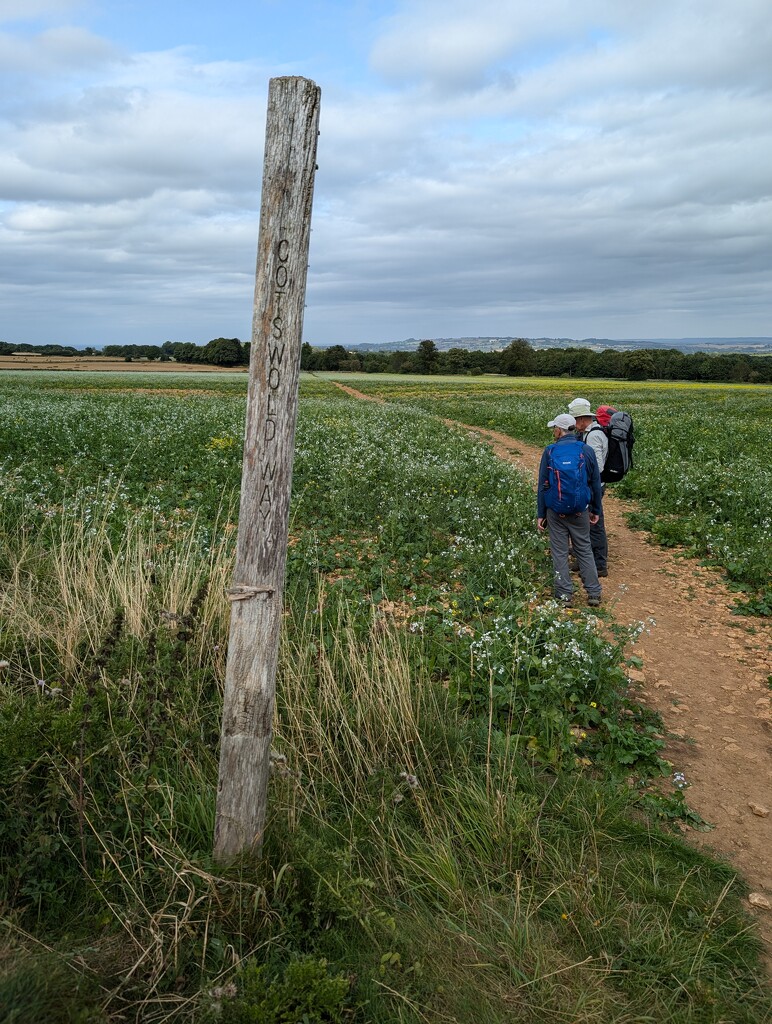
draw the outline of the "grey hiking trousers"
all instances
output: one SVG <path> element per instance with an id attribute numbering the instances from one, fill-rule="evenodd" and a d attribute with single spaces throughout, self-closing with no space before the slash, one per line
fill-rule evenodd
<path id="1" fill-rule="evenodd" d="M 554 573 L 554 594 L 559 599 L 569 599 L 573 593 L 573 586 L 569 565 L 569 540 L 579 564 L 579 570 L 583 585 L 589 597 L 600 597 L 602 592 L 590 542 L 589 509 L 573 515 L 561 516 L 548 507 L 546 515 L 550 541 L 550 549 Z"/>

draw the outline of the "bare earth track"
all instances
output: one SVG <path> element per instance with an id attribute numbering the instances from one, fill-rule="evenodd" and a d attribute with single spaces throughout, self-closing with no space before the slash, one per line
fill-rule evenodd
<path id="1" fill-rule="evenodd" d="M 772 695 L 767 684 L 772 667 L 769 623 L 732 614 L 733 599 L 720 574 L 648 542 L 645 534 L 628 527 L 624 514 L 631 504 L 607 494 L 604 505 L 610 553 L 608 579 L 604 580 L 604 600 L 620 623 L 643 621 L 648 625 L 632 651 L 643 660 L 643 671 L 630 670 L 629 675 L 639 689 L 638 698 L 661 714 L 667 730 L 665 756 L 687 777 L 689 805 L 714 827 L 709 834 L 688 830 L 687 839 L 729 861 L 743 875 L 753 893 L 772 903 L 772 812 L 772 784 Z M 488 443 L 498 457 L 523 468 L 535 478 L 542 450 L 500 433 L 455 423 Z M 772 972 L 772 911 L 749 903 L 766 946 L 767 963 Z M 338 383 L 345 392 L 362 399 L 375 399 Z"/>
<path id="2" fill-rule="evenodd" d="M 17 353 L 6 356 L 0 356 L 0 370 L 18 370 L 41 371 L 41 370 L 90 372 L 95 371 L 117 373 L 135 372 L 202 373 L 248 373 L 248 366 L 224 367 L 205 364 L 195 364 L 179 363 L 173 361 L 163 362 L 156 360 L 139 359 L 128 362 L 121 357 L 88 356 L 82 355 L 65 357 L 61 356 L 45 356 L 34 353 Z"/>

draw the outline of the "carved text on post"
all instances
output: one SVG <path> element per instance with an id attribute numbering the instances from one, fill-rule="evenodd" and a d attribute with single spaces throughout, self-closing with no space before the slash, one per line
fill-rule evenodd
<path id="1" fill-rule="evenodd" d="M 280 239 L 276 247 L 276 265 L 273 275 L 272 290 L 273 302 L 270 337 L 265 340 L 268 355 L 266 412 L 263 434 L 265 445 L 261 467 L 259 511 L 264 525 L 273 510 L 273 483 L 277 465 L 276 460 L 275 443 L 277 431 L 278 391 L 282 382 L 282 366 L 285 348 L 283 302 L 289 292 L 289 274 L 288 265 L 290 248 L 288 239 Z"/>

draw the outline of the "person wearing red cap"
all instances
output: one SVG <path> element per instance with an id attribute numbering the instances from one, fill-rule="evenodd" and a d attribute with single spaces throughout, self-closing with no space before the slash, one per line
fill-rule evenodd
<path id="1" fill-rule="evenodd" d="M 595 418 L 600 425 L 605 428 L 609 426 L 611 420 L 611 416 L 617 411 L 615 407 L 608 405 L 600 405 L 595 413 Z"/>

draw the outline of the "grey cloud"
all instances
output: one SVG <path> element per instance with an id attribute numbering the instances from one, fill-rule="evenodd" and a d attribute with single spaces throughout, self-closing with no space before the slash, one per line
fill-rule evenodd
<path id="1" fill-rule="evenodd" d="M 746 315 L 757 317 L 770 267 L 770 207 L 766 177 L 772 133 L 766 125 L 764 96 L 727 97 L 719 104 L 711 96 L 655 98 L 625 125 L 620 106 L 614 130 L 605 131 L 602 103 L 585 113 L 588 129 L 565 131 L 559 122 L 542 127 L 537 146 L 529 140 L 479 147 L 473 139 L 453 149 L 455 161 L 437 180 L 406 175 L 361 181 L 328 215 L 316 237 L 321 263 L 332 271 L 318 280 L 317 292 L 337 308 L 344 295 L 355 309 L 362 303 L 361 328 L 373 341 L 382 336 L 377 315 L 368 328 L 364 309 L 383 310 L 383 300 L 396 302 L 399 294 L 419 322 L 429 309 L 446 328 L 435 327 L 435 335 L 464 333 L 461 324 L 479 317 L 490 333 L 565 331 L 567 322 L 579 316 L 596 327 L 583 333 L 604 333 L 604 324 L 636 323 L 643 334 L 667 334 L 690 316 L 696 333 L 720 322 L 732 334 Z"/>
<path id="2" fill-rule="evenodd" d="M 82 6 L 82 0 L 0 0 L 0 23 L 26 20 L 43 17 L 60 16 L 76 10 Z"/>
<path id="3" fill-rule="evenodd" d="M 152 94 L 144 90 L 103 89 L 89 92 L 65 108 L 52 113 L 50 120 L 0 128 L 3 155 L 0 159 L 0 192 L 8 198 L 68 199 L 74 201 L 113 200 L 150 194 L 157 189 L 171 185 L 184 190 L 202 188 L 254 193 L 258 184 L 262 140 L 255 131 L 245 131 L 244 125 L 255 121 L 253 100 L 202 98 L 179 94 Z"/>
<path id="4" fill-rule="evenodd" d="M 81 74 L 88 69 L 94 69 L 121 59 L 121 52 L 105 40 L 83 29 L 74 27 L 62 27 L 48 30 L 28 40 L 9 33 L 0 33 L 0 63 L 4 77 L 13 74 L 22 74 L 26 77 L 33 75 L 53 75 L 68 71 Z"/>
<path id="5" fill-rule="evenodd" d="M 19 237 L 10 227 L 0 231 L 0 293 L 6 326 L 11 321 L 17 324 L 16 340 L 23 331 L 33 340 L 102 344 L 117 340 L 159 342 L 165 339 L 204 341 L 222 334 L 248 338 L 255 254 L 256 218 L 217 215 L 190 221 L 176 207 L 159 199 L 142 203 L 140 210 L 100 211 L 100 219 L 91 219 L 85 209 L 83 218 L 61 218 Z"/>

